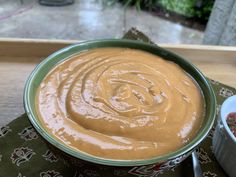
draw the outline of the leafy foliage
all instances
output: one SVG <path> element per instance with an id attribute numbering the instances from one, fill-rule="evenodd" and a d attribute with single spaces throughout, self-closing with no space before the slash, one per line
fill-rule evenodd
<path id="1" fill-rule="evenodd" d="M 193 17 L 200 18 L 204 20 L 206 20 L 208 19 L 212 9 L 214 2 L 214 0 L 159 0 L 159 4 L 168 10 L 173 11 L 179 14 L 189 17 Z"/>
<path id="2" fill-rule="evenodd" d="M 113 5 L 116 1 L 117 3 L 117 1 L 122 3 L 125 7 L 130 6 L 135 6 L 137 10 L 140 10 L 144 8 L 151 8 L 156 6 L 159 0 L 102 0 L 103 4 L 106 5 Z"/>
<path id="3" fill-rule="evenodd" d="M 166 9 L 185 16 L 188 17 L 192 17 L 199 18 L 203 20 L 208 20 L 212 8 L 215 0 L 102 0 L 104 4 L 108 4 L 111 5 L 118 1 L 122 3 L 125 7 L 130 6 L 135 6 L 137 10 L 144 9 L 150 9 L 154 8 L 158 6 L 161 6 Z"/>

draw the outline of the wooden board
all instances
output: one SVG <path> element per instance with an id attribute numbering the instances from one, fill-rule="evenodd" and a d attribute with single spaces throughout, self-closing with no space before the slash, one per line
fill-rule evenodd
<path id="1" fill-rule="evenodd" d="M 27 39 L 29 40 L 21 39 L 0 39 L 0 93 L 1 97 L 0 102 L 0 127 L 5 124 L 6 124 L 24 112 L 23 103 L 23 91 L 25 82 L 28 76 L 38 62 L 39 63 L 44 58 L 53 52 L 57 50 L 73 43 L 78 43 L 78 41 L 56 40 L 39 40 Z M 160 46 L 170 50 L 182 56 L 193 63 L 208 77 L 219 81 L 225 84 L 232 86 L 236 88 L 236 47 L 211 46 L 193 45 L 175 45 L 163 44 L 158 46 Z"/>

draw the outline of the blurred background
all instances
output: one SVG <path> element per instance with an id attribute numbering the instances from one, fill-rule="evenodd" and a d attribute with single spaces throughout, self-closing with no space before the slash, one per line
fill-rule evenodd
<path id="1" fill-rule="evenodd" d="M 154 42 L 159 43 L 188 44 L 234 45 L 236 44 L 236 29 L 235 31 L 236 21 L 235 15 L 236 4 L 234 0 L 229 0 L 225 1 L 221 0 L 0 0 L 0 38 L 31 38 L 54 39 L 85 40 L 107 38 L 121 38 L 131 27 L 135 27 L 149 36 Z"/>

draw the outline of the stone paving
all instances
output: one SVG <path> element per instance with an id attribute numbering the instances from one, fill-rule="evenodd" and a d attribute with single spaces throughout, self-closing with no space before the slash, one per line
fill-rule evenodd
<path id="1" fill-rule="evenodd" d="M 128 8 L 126 9 L 118 3 L 112 6 L 106 6 L 102 5 L 101 0 L 75 0 L 75 4 L 61 7 L 51 7 L 39 5 L 38 0 L 0 0 L 0 37 L 3 38 L 7 37 L 14 38 L 31 38 L 54 39 L 62 39 L 85 40 L 108 38 L 119 38 L 128 30 L 132 27 L 136 27 L 152 38 L 154 42 L 160 43 L 191 44 L 201 44 L 203 37 L 203 32 L 185 27 L 179 24 L 168 21 L 143 11 L 138 11 L 134 8 Z"/>

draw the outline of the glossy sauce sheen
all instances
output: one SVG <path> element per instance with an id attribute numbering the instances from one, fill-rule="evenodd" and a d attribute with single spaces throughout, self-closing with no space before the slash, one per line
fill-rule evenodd
<path id="1" fill-rule="evenodd" d="M 70 58 L 54 67 L 46 76 L 41 83 L 37 91 L 36 100 L 36 110 L 42 125 L 49 133 L 65 144 L 80 151 L 99 157 L 114 159 L 145 159 L 165 154 L 176 150 L 188 142 L 197 132 L 201 126 L 203 115 L 203 98 L 199 88 L 193 79 L 180 68 L 177 64 L 164 60 L 159 57 L 149 53 L 139 50 L 119 48 L 100 48 L 83 52 Z"/>

